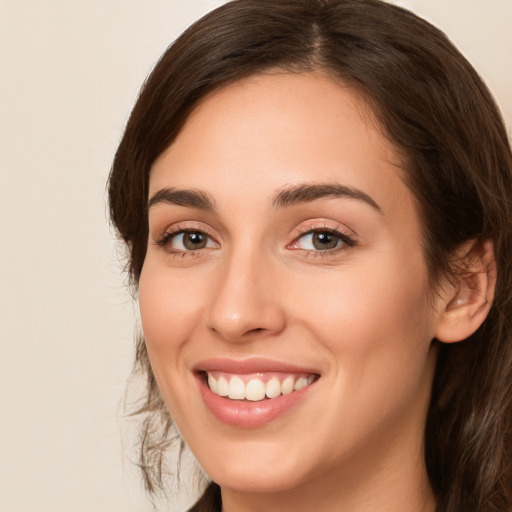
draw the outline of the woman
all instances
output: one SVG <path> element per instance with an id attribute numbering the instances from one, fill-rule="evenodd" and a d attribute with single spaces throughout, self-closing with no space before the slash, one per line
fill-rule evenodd
<path id="1" fill-rule="evenodd" d="M 143 87 L 114 160 L 109 187 L 112 221 L 129 248 L 129 270 L 139 298 L 144 338 L 139 343 L 136 359 L 148 382 L 140 462 L 150 491 L 163 486 L 161 464 L 173 421 L 212 482 L 194 510 L 306 510 L 482 512 L 512 510 L 511 398 L 512 394 L 511 285 L 512 156 L 503 123 L 492 98 L 475 71 L 439 31 L 407 11 L 376 0 L 235 0 L 211 12 L 185 32 L 165 53 Z"/>

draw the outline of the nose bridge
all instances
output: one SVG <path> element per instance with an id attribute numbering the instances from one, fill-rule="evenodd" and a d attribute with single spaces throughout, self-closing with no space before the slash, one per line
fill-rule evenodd
<path id="1" fill-rule="evenodd" d="M 213 292 L 207 318 L 208 327 L 224 338 L 231 341 L 243 341 L 257 334 L 275 334 L 284 328 L 285 322 L 284 312 L 279 303 L 276 284 L 277 272 L 276 264 L 270 256 L 248 244 L 247 246 L 233 250 L 223 263 L 216 280 L 216 286 Z"/>

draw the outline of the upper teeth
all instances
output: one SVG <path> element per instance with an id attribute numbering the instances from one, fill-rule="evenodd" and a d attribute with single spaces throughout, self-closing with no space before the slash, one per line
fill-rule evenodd
<path id="1" fill-rule="evenodd" d="M 246 382 L 239 376 L 235 375 L 228 377 L 222 375 L 217 378 L 208 371 L 208 384 L 212 392 L 221 396 L 226 396 L 232 399 L 256 401 L 263 400 L 265 397 L 270 398 L 276 398 L 282 394 L 285 395 L 303 388 L 312 383 L 315 379 L 315 375 L 303 376 L 288 376 L 281 381 L 278 377 L 274 376 L 269 379 L 266 383 L 261 378 L 250 378 Z"/>

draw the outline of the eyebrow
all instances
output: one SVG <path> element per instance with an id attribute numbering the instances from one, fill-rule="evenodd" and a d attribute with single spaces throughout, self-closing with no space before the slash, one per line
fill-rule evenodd
<path id="1" fill-rule="evenodd" d="M 205 192 L 193 189 L 186 189 L 164 188 L 154 194 L 148 201 L 148 209 L 160 203 L 173 204 L 180 206 L 195 208 L 206 211 L 210 211 L 214 210 L 214 201 Z"/>
<path id="2" fill-rule="evenodd" d="M 323 198 L 348 198 L 363 201 L 380 213 L 382 213 L 380 206 L 366 193 L 358 189 L 338 184 L 302 184 L 300 185 L 288 187 L 278 192 L 274 197 L 272 204 L 274 207 L 279 209 L 298 204 L 311 202 Z M 202 191 L 194 189 L 186 189 L 164 188 L 154 194 L 148 201 L 148 209 L 158 204 L 164 203 L 187 207 L 195 208 L 206 211 L 213 211 L 215 208 L 213 199 L 209 195 Z"/>
<path id="3" fill-rule="evenodd" d="M 382 214 L 382 208 L 366 193 L 358 189 L 338 184 L 304 184 L 290 187 L 289 187 L 277 193 L 273 200 L 273 206 L 276 208 L 282 208 L 297 204 L 311 202 L 319 199 L 328 197 L 337 198 L 348 198 L 363 201 Z"/>

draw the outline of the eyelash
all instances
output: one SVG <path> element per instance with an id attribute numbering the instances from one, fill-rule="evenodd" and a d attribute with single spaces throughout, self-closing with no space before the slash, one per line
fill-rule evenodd
<path id="1" fill-rule="evenodd" d="M 297 230 L 298 234 L 294 239 L 292 243 L 288 245 L 288 248 L 298 243 L 302 239 L 309 235 L 320 234 L 327 234 L 335 237 L 342 243 L 341 247 L 337 247 L 330 249 L 320 250 L 316 250 L 296 248 L 291 250 L 302 250 L 305 256 L 313 258 L 327 257 L 346 250 L 356 245 L 356 240 L 343 231 L 338 228 L 327 226 L 317 227 L 319 226 L 303 226 Z"/>
<path id="2" fill-rule="evenodd" d="M 159 246 L 165 248 L 171 255 L 183 257 L 193 256 L 197 256 L 197 253 L 203 249 L 188 250 L 173 249 L 170 245 L 173 239 L 177 238 L 180 235 L 188 233 L 195 233 L 205 235 L 208 239 L 212 241 L 217 245 L 219 245 L 212 236 L 203 228 L 198 228 L 187 226 L 177 225 L 176 227 L 164 232 L 160 238 L 155 243 Z"/>
<path id="3" fill-rule="evenodd" d="M 325 226 L 319 227 L 305 226 L 298 229 L 298 234 L 291 243 L 286 247 L 292 250 L 301 250 L 305 256 L 314 258 L 330 256 L 334 254 L 348 249 L 356 245 L 356 241 L 346 233 L 336 228 Z M 170 246 L 171 241 L 180 235 L 188 233 L 196 233 L 205 235 L 209 240 L 218 245 L 215 239 L 203 228 L 186 227 L 178 225 L 173 229 L 166 231 L 162 235 L 155 243 L 159 246 L 167 249 L 170 254 L 176 257 L 182 257 L 197 256 L 200 251 L 206 248 L 191 250 L 172 249 Z M 327 234 L 335 237 L 342 243 L 342 247 L 337 247 L 330 249 L 320 250 L 302 249 L 298 247 L 291 248 L 302 239 L 309 235 L 315 234 Z"/>

